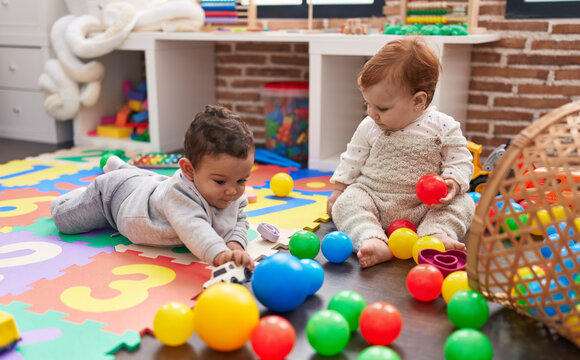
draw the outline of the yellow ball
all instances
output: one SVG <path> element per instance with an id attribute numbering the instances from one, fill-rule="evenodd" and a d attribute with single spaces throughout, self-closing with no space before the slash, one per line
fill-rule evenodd
<path id="1" fill-rule="evenodd" d="M 421 250 L 426 249 L 435 249 L 443 252 L 445 251 L 445 247 L 441 241 L 437 238 L 433 236 L 425 236 L 418 239 L 415 243 L 412 249 L 412 255 L 416 264 L 418 264 L 418 255 Z"/>
<path id="2" fill-rule="evenodd" d="M 557 205 L 551 208 L 551 212 L 554 218 L 558 220 L 566 219 L 566 212 L 563 206 Z M 536 214 L 542 226 L 543 226 L 551 222 L 552 219 L 548 211 L 549 210 L 541 209 Z M 531 234 L 538 235 L 542 235 L 543 233 L 541 229 L 537 228 L 537 223 L 535 219 L 532 219 L 530 226 L 537 229 L 530 230 Z"/>
<path id="3" fill-rule="evenodd" d="M 529 277 L 534 278 L 534 272 L 537 278 L 538 277 L 544 277 L 546 274 L 544 270 L 544 269 L 539 266 L 535 265 L 532 265 L 532 268 L 526 267 L 524 267 L 518 268 L 517 272 L 518 276 L 514 276 L 513 278 L 516 282 L 522 279 L 524 279 L 524 277 L 531 278 Z"/>
<path id="4" fill-rule="evenodd" d="M 190 307 L 180 302 L 170 302 L 163 305 L 157 312 L 153 321 L 153 330 L 154 334 L 159 341 L 168 346 L 179 346 L 185 343 L 190 338 L 194 331 L 194 314 Z"/>
<path id="5" fill-rule="evenodd" d="M 414 231 L 407 228 L 399 228 L 392 232 L 388 240 L 388 245 L 392 252 L 394 257 L 401 259 L 407 259 L 411 258 L 413 246 L 418 239 L 417 235 Z"/>
<path id="6" fill-rule="evenodd" d="M 293 189 L 293 185 L 294 185 L 292 177 L 286 173 L 276 173 L 271 179 L 270 183 L 270 187 L 272 191 L 276 196 L 281 197 L 285 197 L 289 195 Z"/>
<path id="7" fill-rule="evenodd" d="M 211 348 L 218 351 L 232 351 L 241 348 L 250 338 L 253 330 L 259 322 L 259 313 L 257 305 L 252 295 L 244 286 L 233 283 L 219 283 L 211 286 L 201 293 L 194 308 L 194 319 L 196 332 L 203 341 Z"/>
<path id="8" fill-rule="evenodd" d="M 463 290 L 471 290 L 468 284 L 468 279 L 466 271 L 456 271 L 449 274 L 444 280 L 442 284 L 442 295 L 446 303 L 448 303 L 452 296 L 457 292 Z"/>

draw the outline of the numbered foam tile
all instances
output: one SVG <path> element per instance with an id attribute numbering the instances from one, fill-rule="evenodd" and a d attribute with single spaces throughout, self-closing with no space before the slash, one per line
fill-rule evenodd
<path id="1" fill-rule="evenodd" d="M 89 246 L 98 248 L 113 247 L 123 244 L 127 245 L 131 243 L 127 238 L 121 235 L 118 235 L 116 230 L 111 228 L 101 229 L 79 234 L 64 234 L 59 231 L 52 218 L 45 217 L 37 220 L 32 224 L 27 226 L 17 226 L 12 229 L 13 232 L 28 231 L 33 233 L 37 236 L 44 237 L 53 236 L 64 242 L 73 243 L 78 242 L 76 241 L 86 242 Z"/>
<path id="2" fill-rule="evenodd" d="M 26 160 L 33 160 L 44 163 L 53 163 L 63 165 L 72 165 L 86 169 L 92 168 L 100 166 L 100 158 L 106 153 L 115 149 L 106 149 L 94 147 L 79 147 L 75 146 L 74 148 L 59 150 L 55 152 L 42 154 L 32 157 L 27 157 Z M 125 152 L 127 156 L 131 155 L 127 152 Z"/>
<path id="3" fill-rule="evenodd" d="M 43 192 L 33 188 L 24 188 L 20 189 L 8 189 L 0 192 L 0 227 L 8 226 L 12 227 L 19 226 L 26 226 L 34 223 L 35 220 L 42 217 L 50 216 L 50 202 L 61 194 L 58 192 Z"/>
<path id="4" fill-rule="evenodd" d="M 326 207 L 327 197 L 320 195 L 306 195 L 296 192 L 292 192 L 288 197 L 276 197 L 268 187 L 261 189 L 254 189 L 258 197 L 258 202 L 249 204 L 245 209 L 249 222 L 256 225 L 262 222 L 273 224 L 278 224 L 280 228 L 291 229 L 299 228 L 314 231 L 319 228 L 321 219 L 328 221 L 328 216 L 326 213 Z"/>
<path id="5" fill-rule="evenodd" d="M 75 165 L 55 163 L 36 161 L 38 160 L 14 160 L 0 165 L 0 185 L 5 188 L 31 186 L 38 184 L 38 181 L 54 179 L 66 174 L 74 174 L 79 171 L 79 166 Z"/>
<path id="6" fill-rule="evenodd" d="M 247 186 L 256 187 L 263 187 L 267 186 L 269 187 L 268 183 L 273 176 L 278 173 L 283 172 L 287 172 L 294 168 L 283 167 L 276 165 L 267 165 L 263 164 L 255 163 L 253 167 L 250 175 L 246 183 Z"/>
<path id="7" fill-rule="evenodd" d="M 144 332 L 152 327 L 153 318 L 158 309 L 170 299 L 193 307 L 193 298 L 201 292 L 203 284 L 211 277 L 211 271 L 205 268 L 205 264 L 197 263 L 186 265 L 173 263 L 169 258 L 159 257 L 155 259 L 146 258 L 131 250 L 125 252 L 101 253 L 93 257 L 94 261 L 83 266 L 74 265 L 66 269 L 65 274 L 53 280 L 41 280 L 30 285 L 34 288 L 17 296 L 7 295 L 0 298 L 0 304 L 9 304 L 14 300 L 32 305 L 26 310 L 41 314 L 51 309 L 68 315 L 62 319 L 78 324 L 91 320 L 107 324 L 101 329 L 117 334 L 122 334 L 128 331 Z"/>
<path id="8" fill-rule="evenodd" d="M 139 347 L 141 340 L 139 333 L 132 331 L 127 331 L 120 335 L 101 330 L 104 324 L 92 321 L 87 321 L 81 324 L 75 324 L 62 319 L 66 314 L 61 312 L 49 311 L 44 314 L 38 314 L 28 311 L 29 304 L 18 302 L 13 302 L 8 305 L 0 305 L 0 309 L 13 315 L 22 339 L 13 350 L 2 354 L 1 358 L 12 359 L 58 359 L 62 360 L 91 359 L 115 359 L 114 353 L 123 348 L 132 351 Z"/>
<path id="9" fill-rule="evenodd" d="M 54 279 L 64 274 L 63 270 L 73 265 L 82 266 L 93 261 L 92 257 L 100 253 L 110 253 L 114 251 L 113 247 L 96 248 L 87 246 L 86 242 L 78 242 L 71 244 L 60 241 L 57 236 L 39 237 L 29 231 L 0 233 L 0 278 L 0 297 L 8 294 L 19 295 L 33 288 L 28 285 L 42 279 Z"/>
<path id="10" fill-rule="evenodd" d="M 194 255 L 185 247 L 176 247 L 170 248 L 131 244 L 127 245 L 121 245 L 115 246 L 116 252 L 124 252 L 128 250 L 132 250 L 140 256 L 155 259 L 161 256 L 162 257 L 170 258 L 172 262 L 187 265 L 202 262 L 199 258 Z"/>

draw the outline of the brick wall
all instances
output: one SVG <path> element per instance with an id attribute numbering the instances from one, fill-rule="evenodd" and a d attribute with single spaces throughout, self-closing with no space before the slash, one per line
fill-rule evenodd
<path id="1" fill-rule="evenodd" d="M 580 100 L 580 19 L 505 20 L 505 0 L 480 0 L 479 26 L 502 33 L 502 39 L 494 43 L 474 46 L 472 54 L 472 73 L 469 94 L 468 116 L 466 134 L 469 139 L 484 145 L 484 157 L 499 144 L 504 143 L 528 125 L 550 110 L 573 100 Z M 218 102 L 230 107 L 242 115 L 251 126 L 259 143 L 264 143 L 264 121 L 261 91 L 263 84 L 271 81 L 308 80 L 308 50 L 306 45 L 298 43 L 287 44 L 277 43 L 218 43 L 216 47 L 217 95 Z M 400 21 L 399 4 L 395 1 L 384 7 L 385 18 L 376 18 L 369 21 L 374 29 L 382 27 L 386 22 L 395 23 Z M 269 20 L 261 20 L 263 26 L 270 28 L 306 28 L 306 20 Z M 314 20 L 314 28 L 337 28 L 344 23 L 344 19 Z"/>

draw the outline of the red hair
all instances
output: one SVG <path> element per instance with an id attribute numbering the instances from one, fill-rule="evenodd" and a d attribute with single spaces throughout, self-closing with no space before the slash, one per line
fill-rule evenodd
<path id="1" fill-rule="evenodd" d="M 378 83 L 383 80 L 388 79 L 409 90 L 412 95 L 420 91 L 424 91 L 427 95 L 427 100 L 426 105 L 430 104 L 433 98 L 441 66 L 438 58 L 434 51 L 428 47 L 423 39 L 419 37 L 407 37 L 391 41 L 384 45 L 370 60 L 366 62 L 361 71 L 358 78 L 359 89 L 364 90 Z"/>

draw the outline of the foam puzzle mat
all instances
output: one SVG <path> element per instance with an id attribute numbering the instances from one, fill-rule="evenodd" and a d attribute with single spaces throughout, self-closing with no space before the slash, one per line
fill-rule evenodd
<path id="1" fill-rule="evenodd" d="M 15 348 L 0 354 L 0 360 L 39 359 L 114 359 L 117 351 L 123 348 L 132 351 L 139 347 L 142 335 L 151 331 L 153 318 L 157 310 L 166 302 L 178 301 L 193 307 L 205 281 L 210 280 L 212 267 L 201 262 L 184 247 L 162 248 L 135 245 L 111 228 L 71 236 L 60 233 L 50 217 L 50 201 L 62 194 L 87 185 L 103 172 L 99 166 L 100 158 L 108 150 L 77 147 L 0 164 L 0 309 L 14 316 L 21 338 Z M 331 193 L 330 173 L 256 163 L 247 184 L 258 200 L 245 209 L 251 226 L 248 232 L 248 251 L 256 261 L 287 248 L 291 234 L 300 229 L 315 230 L 329 218 L 325 209 L 327 196 Z M 269 186 L 270 177 L 279 172 L 287 172 L 294 179 L 294 188 L 290 195 L 282 198 L 274 195 Z M 278 226 L 281 235 L 278 242 L 273 243 L 263 239 L 257 231 L 258 224 L 263 222 Z M 171 175 L 176 169 L 155 169 L 160 174 Z"/>

